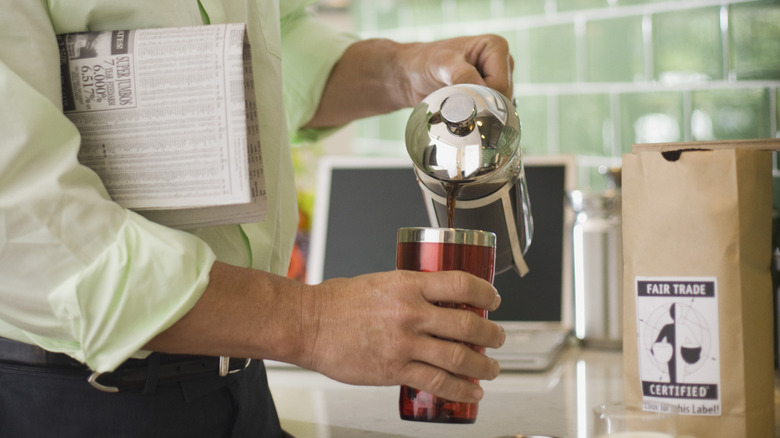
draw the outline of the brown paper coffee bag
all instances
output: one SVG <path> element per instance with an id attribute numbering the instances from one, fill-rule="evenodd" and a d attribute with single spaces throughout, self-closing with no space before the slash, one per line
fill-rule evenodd
<path id="1" fill-rule="evenodd" d="M 773 301 L 770 269 L 771 257 L 771 149 L 780 146 L 780 140 L 768 141 L 635 145 L 633 153 L 623 156 L 624 320 L 624 376 L 626 404 L 635 409 L 660 410 L 661 402 L 678 406 L 680 434 L 699 438 L 772 437 L 774 433 Z"/>

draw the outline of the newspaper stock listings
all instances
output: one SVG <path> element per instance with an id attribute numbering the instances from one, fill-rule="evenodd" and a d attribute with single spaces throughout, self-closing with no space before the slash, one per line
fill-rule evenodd
<path id="1" fill-rule="evenodd" d="M 82 140 L 78 161 L 97 172 L 114 201 L 159 223 L 178 228 L 257 221 L 264 219 L 266 208 L 265 189 L 250 54 L 243 24 L 75 33 L 59 36 L 64 114 L 78 127 Z"/>

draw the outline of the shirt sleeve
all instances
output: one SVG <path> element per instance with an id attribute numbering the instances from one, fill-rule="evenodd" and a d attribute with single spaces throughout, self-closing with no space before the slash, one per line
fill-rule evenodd
<path id="1" fill-rule="evenodd" d="M 49 350 L 67 353 L 97 371 L 109 371 L 140 350 L 147 341 L 182 317 L 200 297 L 205 289 L 214 255 L 206 244 L 195 236 L 153 223 L 111 201 L 98 176 L 77 161 L 80 139 L 77 128 L 62 114 L 57 43 L 44 2 L 15 1 L 14 13 L 0 15 L 0 182 L 0 336 L 37 344 Z"/>
<path id="2" fill-rule="evenodd" d="M 304 9 L 297 9 L 282 16 L 282 44 L 283 54 L 282 63 L 284 75 L 283 84 L 284 98 L 287 111 L 287 120 L 293 141 L 304 139 L 312 140 L 332 130 L 301 129 L 314 116 L 331 71 L 349 45 L 358 40 L 356 35 L 338 30 L 312 16 Z"/>

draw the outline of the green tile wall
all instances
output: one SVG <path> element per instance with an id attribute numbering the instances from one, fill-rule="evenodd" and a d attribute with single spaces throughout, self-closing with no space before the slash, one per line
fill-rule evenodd
<path id="1" fill-rule="evenodd" d="M 697 74 L 704 75 L 706 79 L 723 79 L 723 51 L 719 7 L 709 7 L 680 11 L 675 11 L 653 15 L 653 56 L 656 79 L 664 79 L 671 75 L 684 75 Z"/>
<path id="2" fill-rule="evenodd" d="M 566 154 L 585 154 L 595 156 L 611 156 L 613 141 L 611 137 L 611 131 L 612 122 L 610 111 L 610 99 L 608 94 L 573 94 L 573 95 L 560 95 L 558 104 L 559 112 L 560 142 L 559 152 Z"/>
<path id="3" fill-rule="evenodd" d="M 604 8 L 608 6 L 608 0 L 557 0 L 556 2 L 557 10 L 561 12 L 573 11 L 578 10 L 589 9 Z"/>
<path id="4" fill-rule="evenodd" d="M 761 115 L 770 113 L 770 99 L 768 91 L 759 87 L 758 89 L 741 89 L 737 90 L 729 89 L 698 90 L 692 93 L 692 108 L 694 116 L 692 122 L 693 140 L 732 139 L 736 139 L 770 137 L 770 119 Z"/>
<path id="5" fill-rule="evenodd" d="M 535 61 L 530 64 L 530 82 L 574 82 L 576 74 L 576 57 L 574 24 L 570 23 L 533 28 L 529 30 L 529 39 L 530 43 L 529 52 L 530 58 Z"/>
<path id="6" fill-rule="evenodd" d="M 621 134 L 621 148 L 623 153 L 630 152 L 632 145 L 636 143 L 671 142 L 683 141 L 685 132 L 684 103 L 683 93 L 672 91 L 667 92 L 645 92 L 625 93 L 620 96 Z"/>
<path id="7" fill-rule="evenodd" d="M 516 104 L 522 128 L 521 135 L 521 146 L 524 154 L 538 154 L 542 155 L 547 153 L 548 137 L 547 127 L 548 109 L 548 96 L 525 96 L 518 99 Z"/>
<path id="8" fill-rule="evenodd" d="M 630 16 L 622 18 L 589 21 L 586 26 L 587 68 L 587 80 L 595 82 L 625 82 L 640 81 L 645 79 L 645 73 L 644 60 L 645 52 L 643 44 L 642 21 L 642 16 Z"/>
<path id="9" fill-rule="evenodd" d="M 780 138 L 780 86 L 775 93 L 775 118 L 774 133 L 774 137 Z"/>
<path id="10" fill-rule="evenodd" d="M 650 3 L 668 1 L 666 0 L 618 0 L 618 5 L 623 6 L 630 5 L 645 4 Z"/>
<path id="11" fill-rule="evenodd" d="M 493 13 L 492 8 L 493 6 L 491 1 L 479 0 L 461 0 L 457 2 L 456 15 L 456 20 L 464 22 L 482 20 L 486 20 L 491 18 Z"/>
<path id="12" fill-rule="evenodd" d="M 353 16 L 359 32 L 367 37 L 385 37 L 403 41 L 446 38 L 473 33 L 493 32 L 507 38 L 515 63 L 515 96 L 523 128 L 521 143 L 525 154 L 576 154 L 581 167 L 580 185 L 598 186 L 603 179 L 598 175 L 598 166 L 615 163 L 638 142 L 780 137 L 780 1 L 772 0 L 353 0 Z M 359 153 L 381 154 L 388 150 L 402 151 L 407 111 L 362 121 L 358 133 Z M 387 148 L 388 143 L 397 143 L 401 146 Z M 365 147 L 373 143 L 382 147 Z"/>
<path id="13" fill-rule="evenodd" d="M 545 10 L 545 0 L 523 0 L 521 1 L 508 1 L 504 3 L 504 12 L 507 17 L 532 16 L 544 14 Z"/>
<path id="14" fill-rule="evenodd" d="M 731 48 L 729 61 L 732 74 L 736 79 L 777 79 L 780 75 L 780 8 L 775 1 L 766 3 L 753 3 L 733 5 L 729 7 L 729 41 Z"/>
<path id="15" fill-rule="evenodd" d="M 403 13 L 400 20 L 402 25 L 409 26 L 430 26 L 444 21 L 445 17 L 444 10 L 440 1 L 432 0 L 404 0 L 399 2 Z"/>

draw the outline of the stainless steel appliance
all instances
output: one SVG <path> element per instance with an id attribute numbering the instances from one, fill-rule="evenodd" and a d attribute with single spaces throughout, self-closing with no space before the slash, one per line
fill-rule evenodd
<path id="1" fill-rule="evenodd" d="M 570 198 L 576 217 L 573 229 L 575 308 L 575 336 L 589 346 L 618 349 L 622 347 L 623 331 L 623 298 L 622 287 L 623 273 L 620 168 L 604 168 L 599 171 L 607 176 L 609 180 L 607 189 L 600 191 L 577 190 L 570 192 Z"/>

